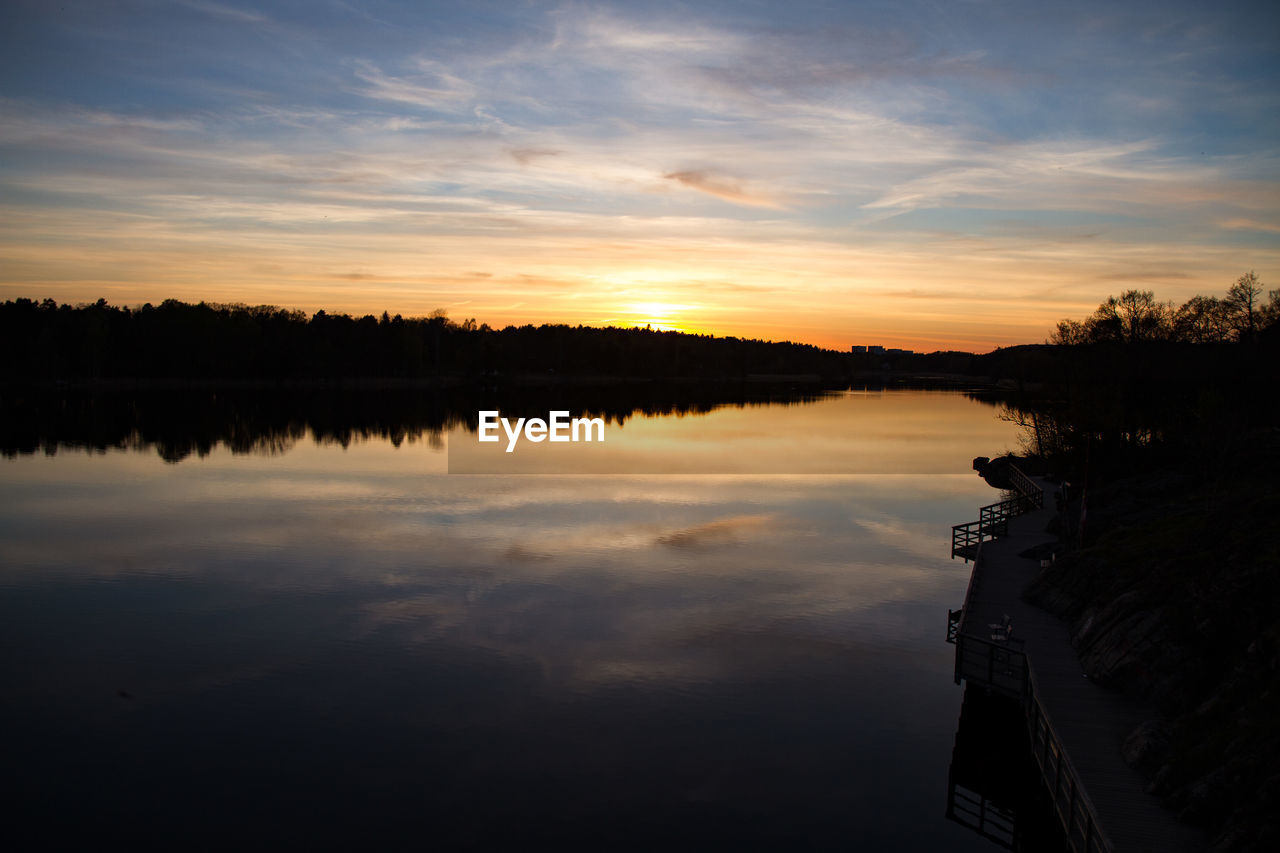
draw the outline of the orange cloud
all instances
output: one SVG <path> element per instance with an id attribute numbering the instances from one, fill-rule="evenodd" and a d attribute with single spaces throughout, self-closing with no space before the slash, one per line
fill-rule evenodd
<path id="1" fill-rule="evenodd" d="M 740 183 L 724 177 L 714 175 L 706 170 L 688 170 L 664 174 L 664 179 L 674 181 L 682 185 L 733 203 L 760 207 L 777 208 L 782 207 L 770 198 L 744 190 Z"/>

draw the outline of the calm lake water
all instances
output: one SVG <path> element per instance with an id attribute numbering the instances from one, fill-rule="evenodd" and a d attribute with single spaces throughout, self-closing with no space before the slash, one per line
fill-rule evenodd
<path id="1" fill-rule="evenodd" d="M 449 475 L 449 445 L 474 439 L 462 426 L 431 435 L 316 442 L 309 427 L 236 454 L 221 443 L 172 463 L 147 444 L 93 453 L 71 449 L 0 459 L 0 633 L 7 830 L 23 847 L 123 842 L 132 846 L 475 849 L 995 850 L 988 842 L 943 817 L 962 690 L 952 683 L 952 648 L 943 642 L 947 609 L 962 602 L 969 568 L 949 558 L 950 527 L 997 497 L 970 469 L 970 458 L 1016 448 L 1018 436 L 993 407 L 952 392 L 849 392 L 799 404 L 716 409 L 704 414 L 632 416 L 622 429 L 662 447 L 663 469 L 724 470 L 724 459 L 752 460 L 732 474 Z M 813 460 L 825 456 L 839 474 L 814 473 Z"/>

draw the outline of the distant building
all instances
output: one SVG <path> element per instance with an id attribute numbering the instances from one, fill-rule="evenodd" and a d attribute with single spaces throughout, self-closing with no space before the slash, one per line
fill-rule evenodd
<path id="1" fill-rule="evenodd" d="M 914 350 L 901 348 L 887 348 L 881 345 L 852 345 L 851 352 L 855 354 L 903 355 L 907 355 L 914 354 Z"/>

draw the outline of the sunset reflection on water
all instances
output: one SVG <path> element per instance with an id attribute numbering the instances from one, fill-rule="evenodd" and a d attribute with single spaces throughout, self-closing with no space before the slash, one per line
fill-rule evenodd
<path id="1" fill-rule="evenodd" d="M 9 759 L 24 787 L 8 793 L 25 833 L 46 825 L 64 843 L 129 830 L 169 842 L 199 831 L 216 846 L 253 838 L 398 845 L 407 837 L 490 850 L 538 840 L 567 847 L 788 849 L 795 846 L 981 850 L 983 844 L 941 817 L 959 698 L 941 628 L 963 594 L 968 574 L 948 558 L 949 528 L 992 494 L 968 468 L 971 456 L 995 454 L 1016 440 L 994 410 L 955 394 L 907 392 L 866 397 L 843 395 L 805 405 L 719 409 L 706 416 L 629 418 L 623 430 L 696 471 L 715 445 L 720 459 L 754 458 L 802 433 L 811 437 L 785 465 L 826 456 L 880 473 L 459 475 L 446 473 L 449 452 L 425 442 L 355 441 L 345 448 L 304 438 L 278 455 L 234 454 L 223 448 L 171 465 L 152 452 L 61 453 L 8 459 L 0 495 L 0 620 L 6 627 L 4 726 L 26 734 Z M 83 813 L 75 828 L 55 819 L 69 800 Z"/>
<path id="2" fill-rule="evenodd" d="M 973 447 L 991 448 L 984 456 L 1011 449 L 1011 430 L 993 417 L 993 411 L 954 392 L 919 390 L 834 392 L 817 401 L 722 406 L 709 412 L 676 416 L 636 415 L 622 422 L 607 419 L 601 440 L 534 441 L 519 431 L 519 420 L 498 410 L 508 422 L 491 433 L 497 440 L 485 443 L 472 427 L 455 426 L 448 434 L 448 469 L 450 473 L 709 474 L 944 474 L 968 470 Z M 550 413 L 541 413 L 539 420 L 550 423 Z M 595 413 L 573 414 L 574 418 L 589 418 Z M 566 426 L 560 436 L 572 437 Z"/>

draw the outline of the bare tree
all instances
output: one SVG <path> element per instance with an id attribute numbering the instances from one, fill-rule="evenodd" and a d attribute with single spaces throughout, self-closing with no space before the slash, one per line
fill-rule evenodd
<path id="1" fill-rule="evenodd" d="M 1269 298 L 1267 303 L 1260 308 L 1258 312 L 1258 323 L 1259 329 L 1265 329 L 1275 324 L 1280 321 L 1280 289 L 1273 289 L 1268 294 Z"/>
<path id="2" fill-rule="evenodd" d="M 1116 302 L 1116 311 L 1121 323 L 1123 341 L 1131 343 L 1137 342 L 1168 339 L 1171 331 L 1173 309 L 1171 303 L 1158 302 L 1152 291 L 1128 290 Z"/>
<path id="3" fill-rule="evenodd" d="M 1226 301 L 1215 297 L 1196 295 L 1178 308 L 1173 317 L 1172 335 L 1176 340 L 1194 343 L 1215 343 L 1229 340 L 1233 332 L 1229 306 Z"/>
<path id="4" fill-rule="evenodd" d="M 1090 339 L 1090 330 L 1088 321 L 1083 322 L 1065 319 L 1058 323 L 1054 331 L 1049 338 L 1049 343 L 1061 345 L 1071 345 L 1088 343 Z"/>
<path id="5" fill-rule="evenodd" d="M 1255 273 L 1251 271 L 1238 279 L 1228 290 L 1226 299 L 1237 338 L 1241 340 L 1252 340 L 1256 334 L 1258 317 L 1259 297 L 1263 291 L 1263 285 Z"/>
<path id="6" fill-rule="evenodd" d="M 1172 303 L 1156 301 L 1153 291 L 1134 290 L 1123 292 L 1119 297 L 1111 296 L 1097 308 L 1092 316 L 1079 323 L 1069 320 L 1061 321 L 1051 339 L 1053 343 L 1119 342 L 1130 343 L 1168 339 L 1172 335 L 1174 314 Z"/>
<path id="7" fill-rule="evenodd" d="M 1280 321 L 1280 289 L 1269 291 L 1267 302 L 1262 302 L 1263 284 L 1251 270 L 1231 286 L 1224 298 L 1196 295 L 1175 310 L 1173 302 L 1159 302 L 1152 291 L 1128 290 L 1101 303 L 1092 315 L 1082 321 L 1067 319 L 1060 321 L 1049 338 L 1051 344 L 1068 345 L 1105 342 L 1134 343 L 1149 341 L 1172 340 L 1194 343 L 1219 343 L 1231 340 L 1252 340 L 1260 330 Z"/>

